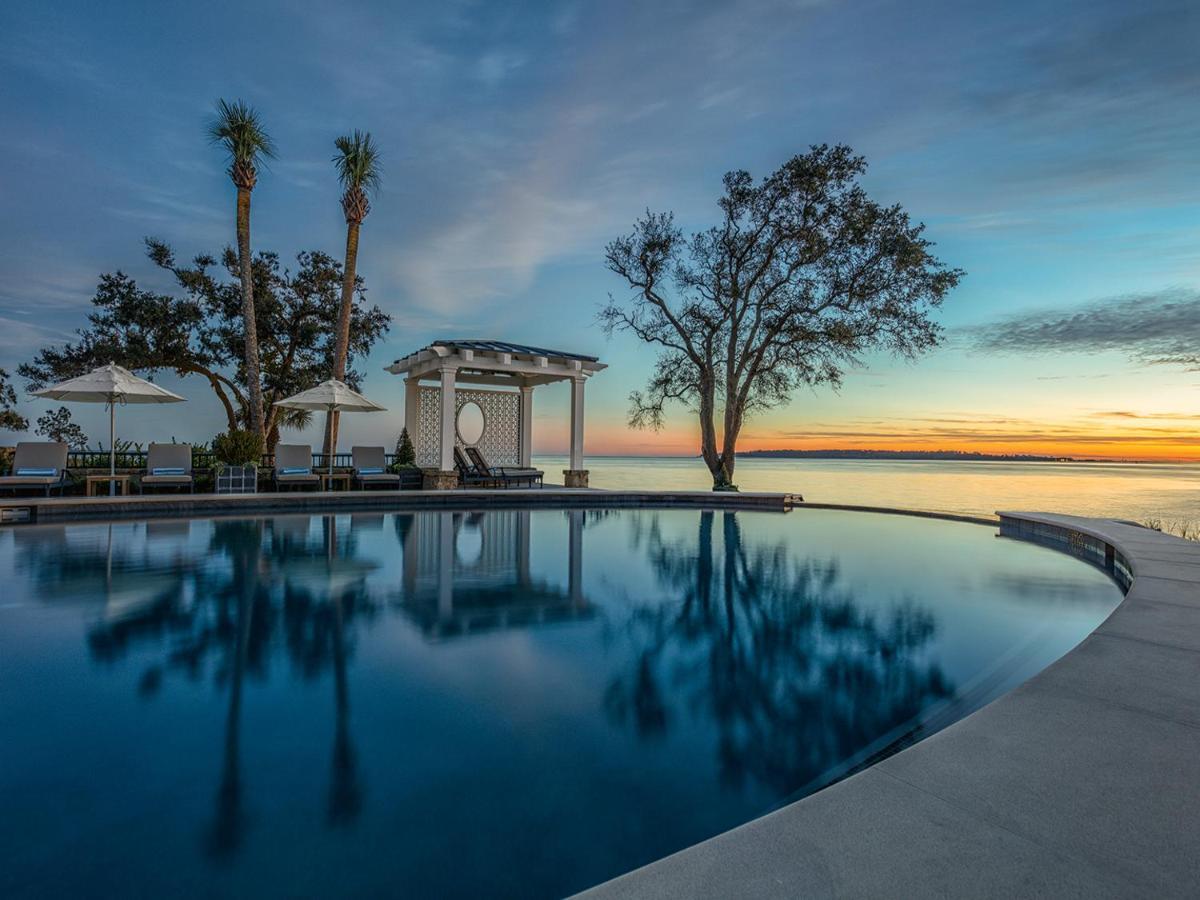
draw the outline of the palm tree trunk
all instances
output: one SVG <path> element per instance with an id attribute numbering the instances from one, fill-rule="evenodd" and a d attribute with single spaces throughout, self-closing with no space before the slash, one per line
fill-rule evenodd
<path id="1" fill-rule="evenodd" d="M 257 337 L 255 308 L 253 295 L 252 266 L 250 243 L 250 190 L 239 185 L 237 195 L 237 211 L 236 224 L 243 306 L 242 310 L 245 335 L 245 364 L 247 384 L 247 400 L 250 430 L 263 436 L 263 406 Z"/>
<path id="2" fill-rule="evenodd" d="M 347 224 L 347 234 L 342 289 L 335 346 L 333 378 L 344 381 L 347 364 L 350 326 L 356 273 L 356 264 L 359 240 L 360 222 L 351 219 Z M 337 443 L 339 416 L 338 412 L 328 412 L 326 416 L 325 440 L 323 452 L 327 455 L 333 453 Z"/>

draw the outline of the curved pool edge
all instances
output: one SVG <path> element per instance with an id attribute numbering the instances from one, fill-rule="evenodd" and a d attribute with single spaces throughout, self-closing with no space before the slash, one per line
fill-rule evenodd
<path id="1" fill-rule="evenodd" d="M 1040 893 L 1123 897 L 1132 894 L 1191 895 L 1200 877 L 1200 789 L 1200 697 L 1194 688 L 1200 672 L 1200 545 L 1119 521 L 1041 513 L 1000 512 L 1002 530 L 1088 553 L 1087 545 L 1126 566 L 1133 577 L 1122 603 L 1085 640 L 1033 678 L 964 719 L 859 773 L 781 809 L 586 891 L 592 898 L 840 896 L 914 895 L 993 896 Z"/>
<path id="2" fill-rule="evenodd" d="M 360 511 L 405 512 L 443 509 L 487 509 L 521 507 L 588 508 L 704 508 L 782 512 L 805 505 L 800 494 L 781 492 L 726 492 L 671 490 L 613 490 L 549 487 L 530 489 L 482 489 L 379 491 L 352 491 L 232 494 L 157 494 L 141 496 L 30 498 L 0 498 L 0 525 L 53 524 L 159 518 L 200 518 L 262 516 L 276 514 L 312 514 Z"/>

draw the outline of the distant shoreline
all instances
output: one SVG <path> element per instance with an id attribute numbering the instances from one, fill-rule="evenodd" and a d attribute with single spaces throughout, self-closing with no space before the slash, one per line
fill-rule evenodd
<path id="1" fill-rule="evenodd" d="M 964 453 L 929 451 L 772 451 L 753 450 L 737 452 L 738 459 L 816 459 L 854 461 L 926 461 L 1067 463 L 1080 466 L 1113 465 L 1143 465 L 1200 466 L 1200 459 L 1191 458 L 1076 457 L 1039 455 Z M 700 454 L 643 452 L 639 453 L 588 453 L 586 458 L 596 460 L 656 460 L 701 461 Z M 533 453 L 535 458 L 555 460 L 568 458 L 566 451 L 542 451 Z M 882 452 L 898 455 L 883 456 Z"/>
<path id="2" fill-rule="evenodd" d="M 831 449 L 819 450 L 781 449 L 777 450 L 751 450 L 738 452 L 736 456 L 748 458 L 855 460 L 909 460 L 1027 462 L 1041 462 L 1060 463 L 1081 461 L 1073 457 L 1024 454 L 992 454 L 962 451 L 878 450 L 843 450 Z"/>

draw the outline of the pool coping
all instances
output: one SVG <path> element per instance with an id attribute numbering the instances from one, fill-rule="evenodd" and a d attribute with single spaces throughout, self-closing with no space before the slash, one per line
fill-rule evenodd
<path id="1" fill-rule="evenodd" d="M 1076 647 L 1022 685 L 947 728 L 811 796 L 584 892 L 590 898 L 842 896 L 1190 895 L 1200 879 L 1200 697 L 1194 687 L 1200 671 L 1200 545 L 1125 522 L 1034 512 L 999 512 L 1000 533 L 1053 545 L 1111 568 L 1129 583 L 1125 597 L 1109 617 Z"/>
<path id="2" fill-rule="evenodd" d="M 785 511 L 804 502 L 799 494 L 774 492 L 733 492 L 650 490 L 639 491 L 552 487 L 539 488 L 382 491 L 274 492 L 227 495 L 205 494 L 162 494 L 108 497 L 0 498 L 0 527 L 21 525 L 177 517 L 204 517 L 359 511 L 415 511 L 427 509 L 478 509 L 524 507 L 587 508 L 671 507 Z M 25 510 L 24 518 L 15 516 Z"/>

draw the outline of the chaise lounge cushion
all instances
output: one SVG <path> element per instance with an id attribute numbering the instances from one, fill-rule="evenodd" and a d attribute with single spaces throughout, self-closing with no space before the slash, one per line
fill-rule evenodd
<path id="1" fill-rule="evenodd" d="M 146 466 L 147 474 L 141 475 L 140 484 L 152 486 L 179 486 L 192 484 L 192 459 L 191 444 L 181 444 L 151 443 L 148 448 Z"/>
<path id="2" fill-rule="evenodd" d="M 185 485 L 190 483 L 194 480 L 190 474 L 182 475 L 144 475 L 139 480 L 144 484 L 158 485 L 179 484 Z"/>
<path id="3" fill-rule="evenodd" d="M 59 485 L 65 480 L 68 447 L 65 442 L 18 442 L 13 461 L 13 475 L 0 477 L 0 486 L 13 487 L 43 487 Z M 51 474 L 32 474 L 46 472 Z"/>
<path id="4" fill-rule="evenodd" d="M 386 471 L 386 459 L 383 447 L 374 447 L 354 446 L 352 450 L 352 460 L 355 478 L 360 484 L 391 484 L 400 485 L 400 475 Z"/>
<path id="5" fill-rule="evenodd" d="M 310 445 L 291 445 L 279 444 L 275 450 L 275 467 L 274 476 L 277 484 L 318 484 L 319 476 L 312 472 L 312 449 Z"/>

